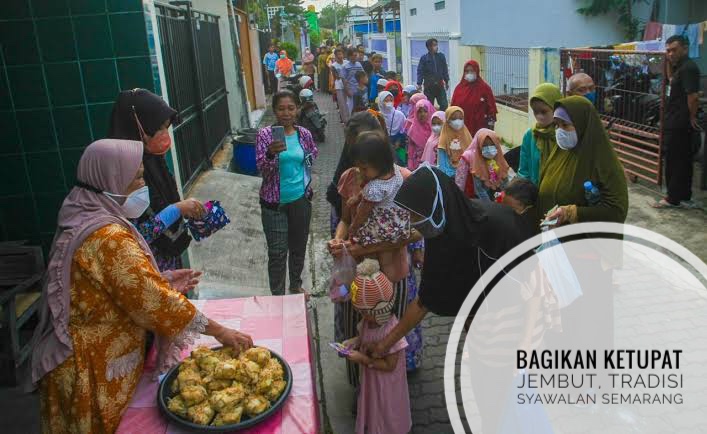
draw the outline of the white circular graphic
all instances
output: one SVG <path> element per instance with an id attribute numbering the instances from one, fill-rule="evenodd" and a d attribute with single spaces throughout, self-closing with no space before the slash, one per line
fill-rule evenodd
<path id="1" fill-rule="evenodd" d="M 609 223 L 586 223 L 567 226 L 532 238 L 497 260 L 475 285 L 461 307 L 450 334 L 445 361 L 445 393 L 450 420 L 457 434 L 469 429 L 474 433 L 588 433 L 599 432 L 684 433 L 707 432 L 707 266 L 682 246 L 654 232 L 632 226 Z M 466 427 L 462 421 L 459 408 L 464 412 Z"/>

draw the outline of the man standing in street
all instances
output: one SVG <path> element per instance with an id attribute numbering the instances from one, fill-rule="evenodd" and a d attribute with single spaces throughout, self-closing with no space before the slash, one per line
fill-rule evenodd
<path id="1" fill-rule="evenodd" d="M 688 58 L 689 40 L 681 35 L 674 35 L 666 40 L 666 57 L 670 64 L 669 79 L 666 89 L 666 101 L 663 130 L 663 143 L 667 196 L 654 204 L 654 208 L 672 208 L 677 207 L 692 208 L 697 205 L 691 200 L 692 194 L 693 162 L 694 152 L 691 140 L 692 131 L 701 131 L 697 118 L 698 108 L 698 96 L 700 72 L 695 62 Z"/>
<path id="2" fill-rule="evenodd" d="M 277 90 L 277 80 L 275 76 L 275 66 L 278 59 L 278 55 L 275 51 L 275 47 L 272 43 L 269 47 L 268 51 L 265 55 L 263 60 L 263 64 L 266 68 L 267 76 L 265 81 L 266 87 L 266 92 L 272 94 Z"/>
<path id="3" fill-rule="evenodd" d="M 428 52 L 421 57 L 417 69 L 417 84 L 420 88 L 424 83 L 424 93 L 430 102 L 434 103 L 436 99 L 440 111 L 447 110 L 448 102 L 446 92 L 448 88 L 449 77 L 447 61 L 443 53 L 438 53 L 438 43 L 437 39 L 431 38 L 426 41 L 426 45 Z"/>

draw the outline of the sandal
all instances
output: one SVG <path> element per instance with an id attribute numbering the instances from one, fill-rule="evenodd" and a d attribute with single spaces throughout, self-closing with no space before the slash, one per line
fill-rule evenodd
<path id="1" fill-rule="evenodd" d="M 680 205 L 676 205 L 671 203 L 664 198 L 656 202 L 650 204 L 651 207 L 655 209 L 671 209 L 680 208 Z"/>
<path id="2" fill-rule="evenodd" d="M 305 298 L 305 299 L 307 302 L 310 298 L 310 293 L 303 288 L 298 288 L 296 289 L 290 289 L 290 292 L 293 294 L 303 294 Z"/>

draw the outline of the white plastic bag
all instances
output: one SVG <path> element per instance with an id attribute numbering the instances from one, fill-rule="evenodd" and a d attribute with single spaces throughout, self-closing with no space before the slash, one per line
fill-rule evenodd
<path id="1" fill-rule="evenodd" d="M 340 257 L 334 259 L 334 261 L 331 272 L 329 295 L 331 300 L 336 303 L 346 302 L 350 299 L 350 286 L 355 277 L 357 264 L 355 260 L 349 253 L 345 246 L 342 246 L 342 253 Z"/>
<path id="2" fill-rule="evenodd" d="M 536 251 L 542 268 L 549 280 L 558 301 L 559 306 L 561 309 L 566 307 L 583 294 L 581 287 L 573 268 L 561 244 L 557 238 L 554 231 L 548 230 L 542 231 L 542 239 L 543 243 Z"/>

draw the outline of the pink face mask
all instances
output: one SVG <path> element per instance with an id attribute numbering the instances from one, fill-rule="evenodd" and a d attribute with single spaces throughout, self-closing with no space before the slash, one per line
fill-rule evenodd
<path id="1" fill-rule="evenodd" d="M 168 129 L 160 129 L 148 140 L 146 140 L 147 135 L 144 130 L 136 114 L 135 116 L 136 120 L 141 135 L 145 143 L 145 149 L 149 154 L 158 155 L 164 155 L 171 148 L 171 138 L 167 130 Z"/>

